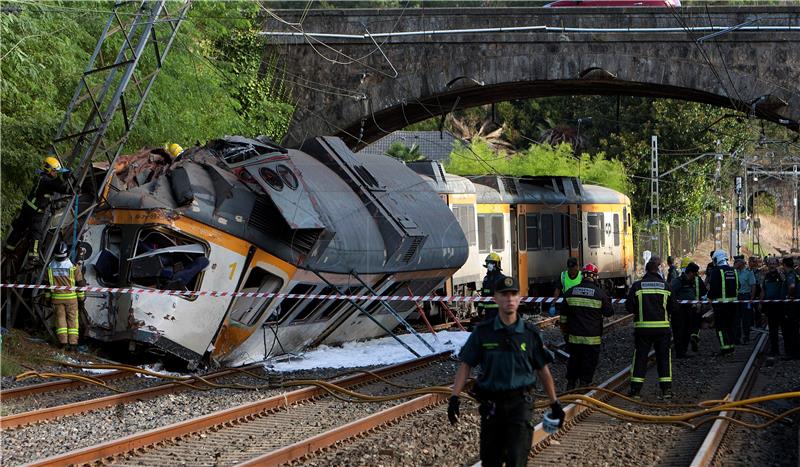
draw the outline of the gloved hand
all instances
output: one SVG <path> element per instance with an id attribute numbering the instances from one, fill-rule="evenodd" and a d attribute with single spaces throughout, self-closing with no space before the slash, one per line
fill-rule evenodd
<path id="1" fill-rule="evenodd" d="M 550 317 L 552 317 L 556 316 L 557 312 L 557 310 L 555 304 L 551 304 L 548 313 Z"/>
<path id="2" fill-rule="evenodd" d="M 447 411 L 449 420 L 451 424 L 456 424 L 460 416 L 460 400 L 458 396 L 453 395 L 449 399 L 449 403 Z"/>
<path id="3" fill-rule="evenodd" d="M 551 413 L 551 418 L 559 420 L 559 428 L 562 428 L 565 418 L 565 413 L 559 401 L 556 401 L 550 405 Z"/>

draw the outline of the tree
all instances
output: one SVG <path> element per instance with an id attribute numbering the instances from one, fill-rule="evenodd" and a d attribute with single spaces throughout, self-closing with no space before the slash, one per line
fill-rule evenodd
<path id="1" fill-rule="evenodd" d="M 412 162 L 424 159 L 425 157 L 421 152 L 419 146 L 415 143 L 408 147 L 399 141 L 395 141 L 390 146 L 385 155 L 396 158 L 406 162 Z"/>

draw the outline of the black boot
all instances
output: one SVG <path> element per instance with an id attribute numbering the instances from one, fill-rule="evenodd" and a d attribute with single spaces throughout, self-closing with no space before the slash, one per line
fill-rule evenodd
<path id="1" fill-rule="evenodd" d="M 660 384 L 661 390 L 661 394 L 659 398 L 663 400 L 670 400 L 673 398 L 673 394 L 671 390 L 671 384 L 669 383 L 662 383 Z"/>
<path id="2" fill-rule="evenodd" d="M 699 335 L 695 334 L 692 334 L 690 338 L 690 342 L 691 348 L 693 352 L 698 352 L 699 339 Z"/>
<path id="3" fill-rule="evenodd" d="M 634 399 L 641 399 L 640 392 L 642 387 L 642 383 L 635 382 L 631 382 L 633 383 L 630 383 L 630 388 L 628 393 L 628 397 L 630 397 Z"/>

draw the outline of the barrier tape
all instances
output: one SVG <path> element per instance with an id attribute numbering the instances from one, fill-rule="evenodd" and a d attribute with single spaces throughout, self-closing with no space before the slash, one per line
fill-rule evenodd
<path id="1" fill-rule="evenodd" d="M 60 291 L 73 291 L 128 294 L 150 294 L 187 297 L 201 296 L 220 297 L 275 298 L 306 299 L 343 300 L 411 301 L 418 302 L 493 302 L 493 297 L 469 296 L 438 296 L 434 295 L 416 296 L 393 296 L 325 294 L 303 294 L 264 292 L 203 291 L 189 291 L 167 290 L 135 288 L 116 288 L 87 286 L 79 287 L 21 284 L 0 284 L 0 288 L 26 289 Z M 714 299 L 692 300 L 675 300 L 679 304 L 728 303 L 776 303 L 799 302 L 800 298 L 792 299 L 752 299 L 744 300 L 734 299 L 724 300 Z M 561 303 L 564 298 L 542 297 L 521 297 L 521 303 Z M 612 303 L 625 303 L 627 299 L 611 299 Z"/>

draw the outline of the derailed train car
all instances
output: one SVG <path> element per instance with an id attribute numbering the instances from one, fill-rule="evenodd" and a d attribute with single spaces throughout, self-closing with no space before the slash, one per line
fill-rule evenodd
<path id="1" fill-rule="evenodd" d="M 400 162 L 384 156 L 354 154 L 338 138 L 320 137 L 303 143 L 301 150 L 285 149 L 265 139 L 230 137 L 185 151 L 174 161 L 149 150 L 121 158 L 105 190 L 106 204 L 95 212 L 82 236 L 89 252 L 85 262 L 87 282 L 109 287 L 135 287 L 154 290 L 202 290 L 312 294 L 428 294 L 461 268 L 469 254 L 467 242 L 452 213 L 428 184 Z M 88 293 L 86 303 L 90 336 L 102 341 L 126 342 L 131 349 L 154 349 L 178 356 L 193 365 L 203 362 L 232 364 L 321 344 L 334 344 L 382 335 L 385 331 L 363 314 L 368 313 L 389 329 L 398 323 L 379 301 L 361 301 L 357 307 L 345 300 L 158 295 L 160 294 Z M 412 302 L 395 302 L 391 305 L 404 318 L 415 310 Z"/>

